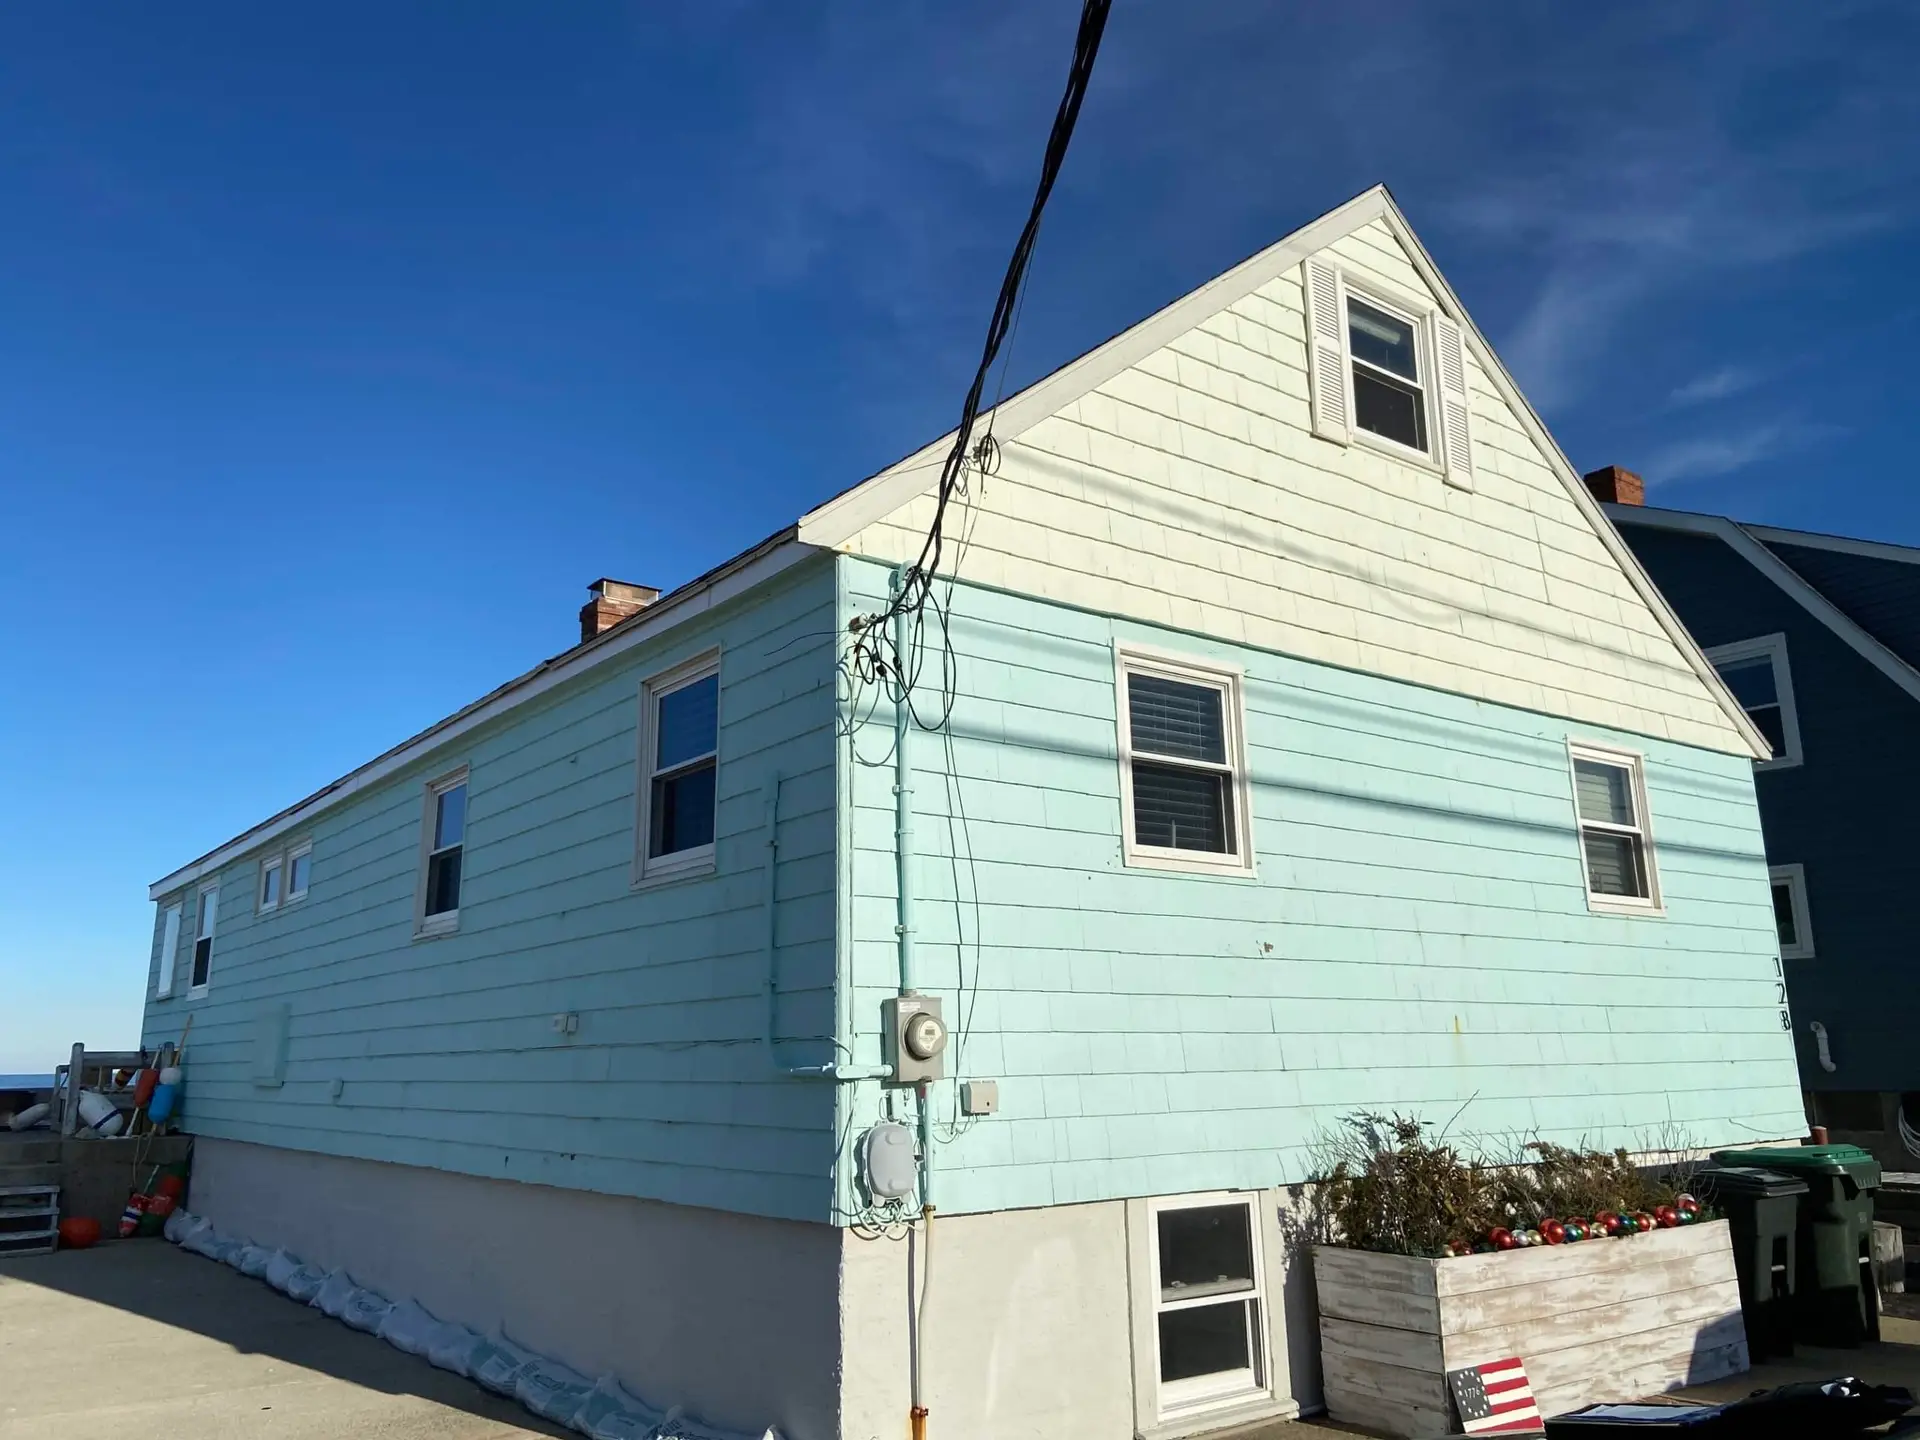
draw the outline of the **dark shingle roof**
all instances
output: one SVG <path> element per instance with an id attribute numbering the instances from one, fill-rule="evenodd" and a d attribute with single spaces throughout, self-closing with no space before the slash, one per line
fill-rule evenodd
<path id="1" fill-rule="evenodd" d="M 1912 666 L 1920 669 L 1920 563 L 1811 545 L 1789 543 L 1775 533 L 1764 538 L 1766 546 L 1845 615 Z"/>

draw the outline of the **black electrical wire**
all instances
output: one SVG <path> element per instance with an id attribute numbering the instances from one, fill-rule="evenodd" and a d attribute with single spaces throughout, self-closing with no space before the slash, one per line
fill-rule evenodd
<path id="1" fill-rule="evenodd" d="M 929 598 L 942 556 L 946 512 L 969 456 L 969 443 L 986 382 L 1017 315 L 1024 280 L 1038 234 L 1043 212 L 1062 166 L 1091 76 L 1112 0 L 1084 0 L 1066 86 L 1050 132 L 1032 208 L 1012 253 L 990 320 L 982 356 L 963 404 L 960 420 L 941 473 L 935 512 L 920 554 L 906 572 L 902 586 L 884 609 L 866 618 L 862 629 L 870 636 L 898 614 L 912 613 L 916 619 Z M 910 690 L 916 667 L 895 656 L 896 684 Z"/>

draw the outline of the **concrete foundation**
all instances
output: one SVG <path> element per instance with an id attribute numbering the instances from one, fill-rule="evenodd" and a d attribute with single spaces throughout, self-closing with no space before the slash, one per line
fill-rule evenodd
<path id="1" fill-rule="evenodd" d="M 192 1208 L 224 1230 L 290 1249 L 310 1262 L 347 1268 L 357 1281 L 393 1298 L 413 1297 L 436 1315 L 485 1330 L 503 1322 L 514 1339 L 589 1374 L 616 1373 L 635 1394 L 730 1427 L 778 1425 L 789 1440 L 830 1440 L 839 1434 L 838 1317 L 840 1234 L 834 1228 L 202 1138 L 196 1150 Z"/>

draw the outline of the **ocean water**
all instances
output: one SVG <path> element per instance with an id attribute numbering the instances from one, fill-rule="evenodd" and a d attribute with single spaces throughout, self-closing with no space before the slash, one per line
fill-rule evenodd
<path id="1" fill-rule="evenodd" d="M 51 1071 L 34 1074 L 16 1074 L 0 1073 L 0 1089 L 38 1089 L 51 1087 L 52 1081 Z"/>

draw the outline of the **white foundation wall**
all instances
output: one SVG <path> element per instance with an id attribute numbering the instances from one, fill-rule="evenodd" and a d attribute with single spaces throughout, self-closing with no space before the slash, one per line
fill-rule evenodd
<path id="1" fill-rule="evenodd" d="M 485 1331 L 500 1322 L 517 1341 L 589 1374 L 616 1373 L 634 1394 L 733 1428 L 779 1426 L 786 1440 L 830 1440 L 839 1434 L 837 1293 L 842 1235 L 834 1227 L 203 1138 L 196 1142 L 190 1204 L 224 1230 L 291 1250 L 310 1262 L 348 1269 L 358 1282 L 393 1298 L 412 1296 L 436 1315 Z"/>
<path id="2" fill-rule="evenodd" d="M 1249 1418 L 1249 1411 L 1161 1424 L 1154 1410 L 1151 1315 L 1145 1308 L 1144 1222 L 1149 1224 L 1145 1200 L 1124 1200 L 935 1218 L 923 1352 L 930 1435 L 976 1440 L 1130 1440 L 1136 1436 L 1199 1434 Z M 892 1440 L 906 1434 L 910 1402 L 910 1264 L 918 1262 L 920 1238 L 865 1238 L 851 1230 L 845 1236 L 840 1315 L 843 1337 L 842 1440 Z M 1295 1232 L 1287 1191 L 1260 1192 L 1263 1229 L 1271 1238 L 1265 1258 L 1273 1399 L 1254 1411 L 1276 1418 L 1319 1407 L 1318 1326 L 1309 1261 L 1287 1239 Z"/>

